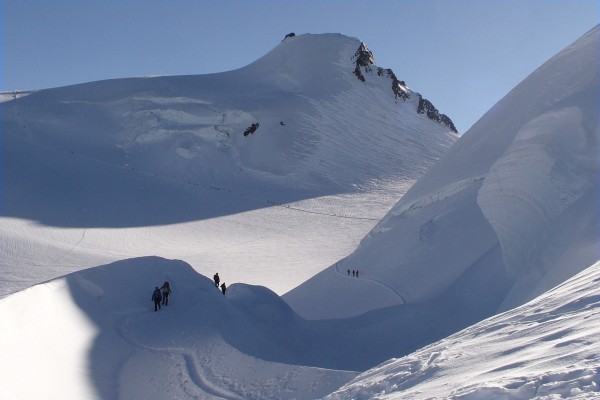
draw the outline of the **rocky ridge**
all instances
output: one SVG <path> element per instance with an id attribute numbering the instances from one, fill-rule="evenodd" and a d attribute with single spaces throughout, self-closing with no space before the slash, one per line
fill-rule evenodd
<path id="1" fill-rule="evenodd" d="M 410 99 L 413 92 L 416 95 L 419 100 L 416 112 L 425 115 L 432 120 L 442 124 L 450 128 L 453 132 L 458 133 L 457 129 L 450 118 L 446 114 L 441 114 L 433 104 L 428 100 L 424 98 L 418 93 L 414 92 L 409 89 L 404 81 L 400 81 L 395 74 L 392 69 L 386 69 L 381 67 L 377 67 L 373 53 L 367 47 L 363 41 L 353 56 L 355 63 L 354 75 L 362 82 L 366 84 L 367 82 L 365 75 L 372 75 L 375 68 L 377 76 L 387 78 L 391 80 L 391 86 L 395 100 L 401 99 L 405 101 Z"/>

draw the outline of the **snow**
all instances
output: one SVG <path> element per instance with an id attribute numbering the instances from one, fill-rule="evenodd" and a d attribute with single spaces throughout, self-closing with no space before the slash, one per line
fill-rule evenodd
<path id="1" fill-rule="evenodd" d="M 494 298 L 478 311 L 478 319 L 521 305 L 591 265 L 599 258 L 598 243 L 599 198 L 598 181 L 600 158 L 598 147 L 598 120 L 600 76 L 598 46 L 600 29 L 595 28 L 535 71 L 514 89 L 463 135 L 443 158 L 428 170 L 361 242 L 357 249 L 338 263 L 338 268 L 357 267 L 365 279 L 360 296 L 325 289 L 329 287 L 345 287 L 345 281 L 334 265 L 283 296 L 303 317 L 320 319 L 352 316 L 393 304 L 454 301 L 458 292 L 469 292 L 475 305 L 484 296 L 489 297 L 487 284 L 495 284 Z M 467 318 L 466 323 L 474 323 L 474 308 L 463 309 L 464 303 L 454 312 Z M 374 281 L 386 286 L 384 293 Z"/>
<path id="2" fill-rule="evenodd" d="M 373 74 L 365 84 L 353 76 L 353 56 L 361 41 L 338 34 L 300 35 L 279 45 L 261 59 L 239 70 L 211 75 L 121 79 L 36 91 L 2 103 L 3 135 L 3 210 L 0 222 L 3 255 L 0 266 L 4 276 L 0 296 L 78 270 L 123 259 L 151 255 L 184 260 L 208 277 L 218 270 L 232 281 L 266 285 L 281 295 L 351 252 L 362 238 L 420 175 L 448 149 L 457 136 L 445 127 L 415 112 L 416 104 L 410 101 L 397 103 L 386 79 Z M 244 138 L 243 131 L 255 122 L 261 123 L 256 133 Z M 281 75 L 297 83 L 292 87 L 281 83 Z"/>
<path id="3" fill-rule="evenodd" d="M 269 398 L 317 398 L 336 388 L 356 373 L 272 362 L 247 355 L 252 352 L 251 346 L 264 341 L 264 335 L 277 331 L 280 317 L 287 309 L 273 292 L 265 301 L 261 288 L 231 286 L 224 297 L 211 280 L 198 275 L 188 264 L 151 257 L 127 260 L 79 272 L 25 290 L 0 301 L 1 326 L 0 341 L 3 356 L 13 361 L 0 366 L 3 397 L 14 399 L 37 398 L 58 395 L 65 399 L 98 398 L 227 398 L 236 399 Z M 170 281 L 173 292 L 168 305 L 155 313 L 150 298 L 153 286 L 161 286 L 164 280 Z M 259 305 L 274 319 L 250 322 L 244 308 L 258 309 Z M 41 377 L 34 385 L 29 384 L 32 375 Z M 276 349 L 271 352 L 271 358 L 278 357 Z M 224 338 L 236 344 L 238 348 L 228 343 Z"/>
<path id="4" fill-rule="evenodd" d="M 600 390 L 600 343 L 600 298 L 598 288 L 600 277 L 600 263 L 596 263 L 579 274 L 527 304 L 481 322 L 405 357 L 388 361 L 362 374 L 332 394 L 325 397 L 326 400 L 360 399 L 484 399 L 488 400 L 505 399 L 523 400 L 576 398 L 581 399 L 596 399 Z"/>
<path id="5" fill-rule="evenodd" d="M 599 26 L 536 70 L 459 139 L 445 127 L 414 112 L 419 99 L 395 100 L 386 78 L 365 72 L 365 83 L 355 78 L 352 58 L 361 41 L 338 34 L 302 35 L 287 39 L 262 58 L 240 70 L 202 76 L 124 79 L 2 96 L 2 214 L 0 218 L 0 355 L 0 397 L 14 399 L 49 398 L 76 399 L 516 399 L 596 398 L 600 390 L 598 206 L 598 50 Z M 150 295 L 166 280 L 173 290 L 169 303 L 155 313 Z M 218 271 L 229 288 L 224 296 L 208 277 Z M 244 130 L 258 121 L 261 126 L 246 138 Z"/>

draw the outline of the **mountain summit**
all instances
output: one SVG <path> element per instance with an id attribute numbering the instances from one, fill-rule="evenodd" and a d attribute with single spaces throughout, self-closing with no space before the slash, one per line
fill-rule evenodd
<path id="1" fill-rule="evenodd" d="M 434 121 L 441 123 L 450 128 L 453 132 L 458 133 L 451 119 L 446 114 L 441 114 L 429 100 L 425 99 L 418 93 L 414 93 L 409 89 L 404 81 L 399 81 L 394 72 L 390 69 L 386 69 L 376 66 L 374 57 L 372 52 L 368 49 L 364 43 L 361 44 L 354 56 L 356 66 L 353 72 L 360 81 L 367 83 L 367 78 L 364 76 L 372 76 L 375 70 L 378 77 L 385 77 L 391 81 L 391 89 L 396 100 L 400 99 L 406 101 L 413 95 L 418 99 L 418 105 L 415 111 L 420 114 L 424 114 L 429 118 Z"/>
<path id="2" fill-rule="evenodd" d="M 15 269 L 11 284 L 2 288 L 5 293 L 82 268 L 118 260 L 122 256 L 160 255 L 169 258 L 182 258 L 194 266 L 205 265 L 207 259 L 239 281 L 266 285 L 282 294 L 351 249 L 420 175 L 446 152 L 458 137 L 452 129 L 417 112 L 419 97 L 402 84 L 400 98 L 394 91 L 392 75 L 379 75 L 371 57 L 360 68 L 364 82 L 355 77 L 357 50 L 366 48 L 360 40 L 339 34 L 307 34 L 288 37 L 256 61 L 238 70 L 206 75 L 115 79 L 25 93 L 4 94 L 0 107 L 3 123 L 3 217 L 3 260 L 11 271 L 24 260 L 41 274 Z M 222 221 L 217 228 L 227 232 L 217 240 L 209 220 L 238 217 L 232 229 L 242 235 L 234 253 L 216 250 L 228 247 L 233 237 Z M 238 225 L 257 227 L 264 219 L 281 228 L 279 233 L 255 237 L 250 232 L 239 232 Z M 177 243 L 184 249 L 198 248 L 188 256 L 177 253 L 166 227 L 180 223 L 192 223 L 184 234 L 177 230 Z M 246 263 L 247 254 L 269 247 L 269 256 L 258 256 L 253 266 L 270 273 L 257 276 Z M 125 253 L 105 247 L 117 236 L 121 243 L 136 241 Z M 298 226 L 311 217 L 320 230 L 307 237 Z M 46 247 L 55 257 L 40 254 L 31 237 L 47 237 Z M 40 225 L 17 227 L 6 222 L 36 221 Z M 279 243 L 292 235 L 292 245 L 284 253 Z M 281 267 L 281 262 L 296 272 L 293 280 Z M 54 228 L 72 228 L 65 237 Z M 204 236 L 209 248 L 197 243 Z M 151 227 L 151 236 L 143 229 Z"/>
<path id="3" fill-rule="evenodd" d="M 34 92 L 4 106 L 8 135 L 25 136 L 37 143 L 51 138 L 55 147 L 69 148 L 79 154 L 124 165 L 171 178 L 207 176 L 211 179 L 274 181 L 296 187 L 347 189 L 379 179 L 393 179 L 397 176 L 415 178 L 456 139 L 456 130 L 450 120 L 397 79 L 392 71 L 377 67 L 371 54 L 360 40 L 339 34 L 305 34 L 288 37 L 260 60 L 238 70 L 209 75 L 141 78 L 112 80 Z M 407 142 L 419 142 L 419 157 L 413 157 L 415 146 L 406 146 Z M 383 96 L 379 88 L 387 86 Z"/>

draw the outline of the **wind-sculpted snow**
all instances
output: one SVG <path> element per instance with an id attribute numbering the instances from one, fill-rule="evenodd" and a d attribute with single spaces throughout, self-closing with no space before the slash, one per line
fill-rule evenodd
<path id="1" fill-rule="evenodd" d="M 513 306 L 528 300 L 555 285 L 598 259 L 598 252 L 589 249 L 587 243 L 600 241 L 597 228 L 586 228 L 590 220 L 598 220 L 599 205 L 598 178 L 600 174 L 600 132 L 598 113 L 600 106 L 600 89 L 599 45 L 600 29 L 596 28 L 542 66 L 514 91 L 528 92 L 514 105 L 531 104 L 527 120 L 514 128 L 514 140 L 492 166 L 478 195 L 478 203 L 498 236 L 508 274 L 518 283 L 505 301 L 505 306 Z M 571 235 L 558 244 L 555 236 L 568 231 Z M 562 255 L 570 253 L 573 262 L 565 262 Z M 546 279 L 555 275 L 560 279 Z M 552 90 L 547 86 L 552 81 Z"/>
<path id="2" fill-rule="evenodd" d="M 331 318 L 335 315 L 349 316 L 403 302 L 398 297 L 394 300 L 390 293 L 397 292 L 409 303 L 436 302 L 459 304 L 454 316 L 479 319 L 521 304 L 546 291 L 598 260 L 600 206 L 598 184 L 600 160 L 599 140 L 600 80 L 599 56 L 600 28 L 596 27 L 534 72 L 499 102 L 461 138 L 440 161 L 428 170 L 364 239 L 355 252 L 284 296 L 294 309 L 307 318 Z M 364 280 L 359 296 L 348 290 L 333 295 L 326 287 L 346 287 L 346 282 L 335 270 L 359 269 Z M 392 290 L 381 290 L 373 281 L 383 284 Z M 366 297 L 374 301 L 363 302 Z"/>
<path id="3" fill-rule="evenodd" d="M 448 320 L 449 312 L 439 307 L 415 306 L 390 307 L 349 319 L 310 321 L 301 319 L 276 295 L 266 288 L 238 284 L 230 285 L 225 297 L 215 285 L 183 262 L 149 257 L 121 261 L 75 273 L 28 289 L 0 300 L 0 351 L 10 362 L 0 364 L 0 380 L 3 396 L 16 400 L 44 397 L 68 399 L 158 398 L 293 399 L 405 399 L 445 398 L 530 399 L 561 395 L 565 398 L 591 398 L 597 392 L 600 332 L 598 319 L 600 263 L 530 303 L 487 320 L 398 360 L 393 357 L 445 337 L 444 331 L 455 329 L 456 321 Z M 158 286 L 169 280 L 172 291 L 168 304 L 155 313 L 150 297 L 154 286 Z M 390 360 L 360 375 L 348 370 L 363 370 L 385 360 Z M 437 327 L 423 333 L 421 326 Z M 361 278 L 345 277 L 352 284 Z"/>
<path id="4" fill-rule="evenodd" d="M 455 182 L 447 187 L 443 188 L 439 191 L 425 196 L 409 204 L 404 204 L 404 202 L 400 202 L 389 214 L 386 218 L 389 218 L 399 216 L 409 216 L 415 213 L 416 211 L 432 205 L 434 203 L 443 201 L 479 182 L 486 178 L 482 176 L 464 180 L 459 182 Z M 385 226 L 379 226 L 373 230 L 373 233 L 377 233 L 381 230 L 385 231 Z M 385 225 L 383 219 L 381 225 Z"/>
<path id="5" fill-rule="evenodd" d="M 600 361 L 600 292 L 597 285 L 600 280 L 600 262 L 571 279 L 525 305 L 486 320 L 403 358 L 391 360 L 366 372 L 324 399 L 329 400 L 355 400 L 446 399 L 527 400 L 556 398 L 593 399 L 598 397 L 600 376 L 598 368 Z"/>
<path id="6" fill-rule="evenodd" d="M 462 282 L 463 286 L 457 292 L 465 292 L 460 297 L 472 296 L 473 300 L 485 295 L 491 298 L 498 304 L 502 301 L 484 285 L 492 278 L 497 288 L 506 288 L 505 278 L 498 274 L 500 267 L 496 249 L 497 237 L 476 205 L 475 196 L 481 185 L 481 179 L 473 178 L 405 206 L 397 206 L 364 239 L 355 253 L 319 274 L 284 296 L 294 309 L 307 318 L 331 318 L 352 316 L 380 307 L 386 307 L 393 304 L 433 302 L 456 282 Z M 349 287 L 343 273 L 348 270 L 360 270 L 359 278 Z M 464 279 L 463 275 L 472 274 L 482 268 L 488 269 L 488 273 L 482 275 L 478 281 Z M 470 317 L 482 316 L 470 307 Z M 332 297 L 331 287 L 339 288 Z M 459 306 L 455 313 L 460 313 L 464 306 Z M 456 298 L 446 301 L 449 306 Z M 484 312 L 491 312 L 489 304 Z M 481 266 L 477 263 L 485 259 Z"/>
<path id="7" fill-rule="evenodd" d="M 502 245 L 505 262 L 509 273 L 514 276 L 521 272 L 523 266 L 533 263 L 551 230 L 553 222 L 567 209 L 586 193 L 596 188 L 598 175 L 596 166 L 598 161 L 596 137 L 587 135 L 583 125 L 583 114 L 579 108 L 567 107 L 540 115 L 521 128 L 513 143 L 505 153 L 492 167 L 478 195 L 478 203 L 495 230 Z"/>

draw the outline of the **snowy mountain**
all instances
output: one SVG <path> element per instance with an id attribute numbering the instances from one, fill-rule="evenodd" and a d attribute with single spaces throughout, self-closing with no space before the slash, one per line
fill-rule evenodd
<path id="1" fill-rule="evenodd" d="M 0 296 L 71 272 L 123 259 L 153 255 L 184 260 L 209 277 L 218 269 L 230 281 L 265 285 L 282 294 L 348 253 L 422 173 L 445 152 L 457 137 L 451 121 L 421 110 L 422 97 L 397 80 L 391 71 L 381 75 L 371 56 L 365 63 L 360 52 L 369 52 L 360 40 L 337 34 L 291 36 L 254 63 L 234 71 L 208 75 L 119 79 L 24 93 L 4 93 L 0 106 L 3 145 L 2 214 L 0 221 L 2 283 Z"/>
<path id="2" fill-rule="evenodd" d="M 467 325 L 504 310 L 523 304 L 593 264 L 599 259 L 599 201 L 598 179 L 599 173 L 598 122 L 600 75 L 599 68 L 600 28 L 596 28 L 548 61 L 514 89 L 463 135 L 445 156 L 421 178 L 362 241 L 356 251 L 284 296 L 285 300 L 302 315 L 309 318 L 340 318 L 387 306 L 407 304 L 429 304 L 432 309 L 449 308 L 454 318 Z M 360 270 L 359 280 L 348 276 L 347 270 Z"/>
<path id="3" fill-rule="evenodd" d="M 3 217 L 0 220 L 4 293 L 27 287 L 0 299 L 0 353 L 9 361 L 0 366 L 0 388 L 3 398 L 29 399 L 49 396 L 63 399 L 579 399 L 598 397 L 600 337 L 598 280 L 598 26 L 534 72 L 493 108 L 394 205 L 393 195 L 403 192 L 455 137 L 442 115 L 432 119 L 419 112 L 429 108 L 421 97 L 376 68 L 363 65 L 373 57 L 359 41 L 338 35 L 292 36 L 248 68 L 207 77 L 141 78 L 32 93 L 4 103 Z M 192 110 L 206 111 L 207 93 L 217 96 L 224 87 L 236 96 L 210 97 L 211 108 L 240 110 L 261 118 L 240 121 L 224 142 L 211 142 L 218 152 L 209 151 L 209 140 L 182 150 L 182 137 L 196 139 L 199 121 L 188 117 Z M 271 114 L 272 128 L 293 127 L 296 141 L 266 132 L 281 147 L 287 139 L 298 146 L 303 138 L 322 133 L 324 139 L 313 147 L 301 147 L 305 158 L 289 152 L 290 168 L 278 166 L 277 155 L 251 145 L 263 131 Z M 138 103 L 139 110 L 153 109 L 139 123 L 141 140 L 119 141 L 119 122 L 136 114 L 130 107 L 151 94 L 153 101 Z M 301 112 L 285 119 L 271 108 L 255 109 L 249 105 L 278 98 L 283 109 L 285 92 L 303 94 L 294 99 Z M 281 298 L 277 295 L 285 285 L 302 279 L 298 265 L 333 265 Z M 169 281 L 173 290 L 169 304 L 154 312 L 150 296 L 154 287 Z M 384 157 L 424 157 L 420 168 L 381 161 L 397 169 L 385 171 L 376 164 L 381 153 Z M 229 287 L 224 296 L 208 277 L 217 269 Z M 54 100 L 77 110 L 63 120 Z M 323 57 L 297 57 L 292 45 Z M 261 75 L 256 72 L 276 64 L 281 74 Z M 296 68 L 302 62 L 320 72 L 314 78 L 304 77 L 311 69 Z M 188 127 L 167 120 L 170 114 L 190 123 Z M 232 285 L 233 271 L 249 279 Z M 352 242 L 362 232 L 371 231 L 360 244 Z M 320 60 L 337 60 L 333 72 Z M 380 113 L 388 100 L 393 114 Z M 399 137 L 392 135 L 392 125 L 399 128 Z M 365 141 L 365 132 L 376 141 Z"/>

